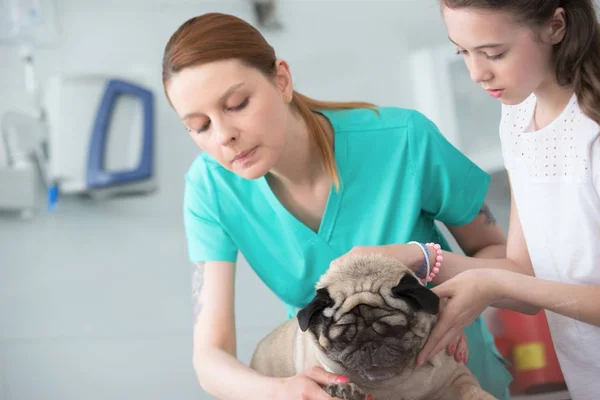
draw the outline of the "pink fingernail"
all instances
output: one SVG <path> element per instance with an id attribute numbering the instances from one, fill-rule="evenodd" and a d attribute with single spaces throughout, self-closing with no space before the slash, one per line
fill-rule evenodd
<path id="1" fill-rule="evenodd" d="M 462 352 L 460 353 L 459 353 L 458 357 L 460 361 L 463 361 L 464 356 Z"/>
<path id="2" fill-rule="evenodd" d="M 450 353 L 453 354 L 454 354 L 456 349 L 456 345 L 451 345 L 449 349 Z"/>
<path id="3" fill-rule="evenodd" d="M 336 378 L 336 382 L 339 383 L 348 383 L 350 381 L 349 377 L 345 376 L 339 376 Z"/>

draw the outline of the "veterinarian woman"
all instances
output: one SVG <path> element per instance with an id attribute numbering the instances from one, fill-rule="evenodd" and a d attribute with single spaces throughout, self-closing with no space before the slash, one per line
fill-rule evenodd
<path id="1" fill-rule="evenodd" d="M 288 63 L 276 57 L 275 52 L 256 29 L 236 17 L 220 14 L 208 14 L 188 20 L 172 35 L 164 50 L 163 83 L 167 98 L 201 152 L 186 174 L 184 217 L 190 259 L 198 266 L 197 282 L 198 306 L 194 331 L 194 365 L 200 384 L 207 392 L 221 399 L 330 399 L 320 386 L 339 378 L 319 369 L 285 379 L 262 377 L 236 359 L 236 335 L 234 321 L 234 265 L 239 250 L 257 274 L 290 309 L 290 317 L 313 298 L 315 283 L 331 262 L 357 246 L 377 246 L 410 241 L 436 242 L 448 247 L 433 221 L 438 220 L 445 224 L 467 254 L 487 258 L 505 257 L 505 235 L 494 223 L 484 203 L 490 177 L 449 144 L 431 122 L 417 111 L 395 108 L 378 108 L 365 103 L 338 103 L 315 101 L 294 91 Z M 480 317 L 465 329 L 470 355 L 467 361 L 464 340 L 457 338 L 456 360 L 466 362 L 485 390 L 504 399 L 511 379 L 493 343 L 493 339 Z"/>

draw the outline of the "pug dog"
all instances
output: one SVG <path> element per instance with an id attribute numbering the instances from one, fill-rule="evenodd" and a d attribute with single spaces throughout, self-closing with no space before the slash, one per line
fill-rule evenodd
<path id="1" fill-rule="evenodd" d="M 322 275 L 316 286 L 316 294 L 310 303 L 298 312 L 296 317 L 285 322 L 259 342 L 250 362 L 250 367 L 265 375 L 275 377 L 290 377 L 317 365 L 332 373 L 348 376 L 351 383 L 330 384 L 324 389 L 333 397 L 350 400 L 365 400 L 369 394 L 375 400 L 488 400 L 496 398 L 483 390 L 469 369 L 444 351 L 440 352 L 427 363 L 416 369 L 416 356 L 425 343 L 432 328 L 437 320 L 440 308 L 440 300 L 437 295 L 420 283 L 413 272 L 396 259 L 378 254 L 357 254 L 346 257 L 333 265 Z"/>

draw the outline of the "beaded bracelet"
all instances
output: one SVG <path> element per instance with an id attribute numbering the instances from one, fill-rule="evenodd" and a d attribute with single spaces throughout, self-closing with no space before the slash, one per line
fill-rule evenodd
<path id="1" fill-rule="evenodd" d="M 440 245 L 432 242 L 423 244 L 415 241 L 412 241 L 407 244 L 417 244 L 423 253 L 424 257 L 423 262 L 416 274 L 424 283 L 431 282 L 436 275 L 439 271 L 441 267 L 443 260 L 442 250 Z M 434 259 L 433 257 L 434 264 L 432 269 L 430 259 L 428 248 L 432 249 L 434 253 Z"/>
<path id="2" fill-rule="evenodd" d="M 426 279 L 427 282 L 429 282 L 433 280 L 433 279 L 439 271 L 440 268 L 442 264 L 443 260 L 442 250 L 440 245 L 432 242 L 424 244 L 433 250 L 435 254 L 435 258 L 434 259 L 435 263 L 429 275 Z"/>
<path id="3" fill-rule="evenodd" d="M 418 271 L 415 273 L 418 278 L 421 279 L 423 284 L 427 283 L 426 279 L 430 274 L 430 266 L 429 255 L 427 250 L 426 245 L 416 241 L 412 241 L 407 244 L 414 244 L 418 246 L 421 250 L 424 256 L 424 259 Z"/>

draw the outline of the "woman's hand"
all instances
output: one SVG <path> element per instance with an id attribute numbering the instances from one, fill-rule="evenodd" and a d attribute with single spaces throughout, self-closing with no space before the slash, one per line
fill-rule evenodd
<path id="1" fill-rule="evenodd" d="M 417 364 L 421 365 L 439 352 L 461 333 L 463 329 L 472 323 L 488 306 L 501 298 L 498 282 L 506 271 L 493 269 L 476 269 L 465 271 L 451 279 L 432 289 L 441 299 L 449 298 L 428 338 L 427 342 L 417 357 Z"/>
<path id="2" fill-rule="evenodd" d="M 341 384 L 350 382 L 347 377 L 334 374 L 327 372 L 319 367 L 314 367 L 297 375 L 287 378 L 281 378 L 277 379 L 275 389 L 273 392 L 273 398 L 277 400 L 335 400 L 322 388 L 332 384 Z"/>

